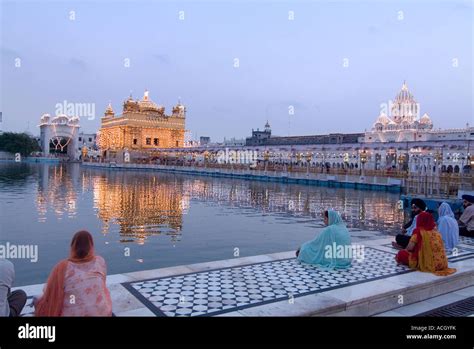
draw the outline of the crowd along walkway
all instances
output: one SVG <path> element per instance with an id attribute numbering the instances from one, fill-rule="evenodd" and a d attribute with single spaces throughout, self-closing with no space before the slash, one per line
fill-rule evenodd
<path id="1" fill-rule="evenodd" d="M 113 302 L 113 311 L 116 316 L 308 316 L 326 315 L 368 316 L 391 311 L 474 285 L 474 239 L 462 237 L 460 246 L 454 255 L 449 256 L 450 266 L 458 269 L 457 273 L 446 277 L 410 270 L 404 266 L 398 266 L 394 260 L 395 251 L 390 244 L 392 237 L 373 240 L 364 240 L 364 259 L 354 262 L 352 268 L 345 270 L 326 270 L 296 262 L 293 251 L 151 270 L 112 275 L 107 279 Z M 43 285 L 22 286 L 30 297 L 41 293 Z M 32 313 L 31 307 L 26 307 L 24 314 Z"/>

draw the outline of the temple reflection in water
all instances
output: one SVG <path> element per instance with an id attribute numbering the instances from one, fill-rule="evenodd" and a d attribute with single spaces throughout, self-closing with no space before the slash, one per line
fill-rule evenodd
<path id="1" fill-rule="evenodd" d="M 85 194 L 90 193 L 97 216 L 101 223 L 102 234 L 119 233 L 121 241 L 126 242 L 134 241 L 142 245 L 148 236 L 165 234 L 174 242 L 181 240 L 183 225 L 183 216 L 187 214 L 194 201 L 210 206 L 217 206 L 229 214 L 254 216 L 258 214 L 272 215 L 288 223 L 297 222 L 318 226 L 322 224 L 321 213 L 324 209 L 333 208 L 342 213 L 349 227 L 371 230 L 396 231 L 403 220 L 403 212 L 399 211 L 395 205 L 397 198 L 394 194 L 381 192 L 307 186 L 201 177 L 178 176 L 162 173 L 114 171 L 83 169 L 75 165 L 41 165 L 38 174 L 38 187 L 36 205 L 40 222 L 45 222 L 48 212 L 59 218 L 64 217 L 73 218 L 77 213 L 77 199 Z"/>
<path id="2" fill-rule="evenodd" d="M 79 181 L 81 169 L 77 166 L 52 166 L 48 164 L 40 164 L 38 168 L 38 185 L 37 190 L 36 205 L 38 213 L 38 219 L 41 223 L 46 221 L 48 212 L 52 212 L 57 218 L 61 219 L 65 217 L 72 218 L 77 214 L 77 209 L 76 205 L 78 196 L 77 189 L 80 185 Z"/>
<path id="3" fill-rule="evenodd" d="M 116 171 L 109 172 L 99 172 L 92 174 L 93 178 L 92 183 L 94 195 L 94 206 L 98 209 L 97 214 L 103 224 L 102 234 L 109 233 L 111 223 L 115 223 L 119 226 L 121 238 L 132 238 L 142 244 L 147 236 L 157 234 L 165 234 L 170 235 L 173 241 L 179 240 L 180 233 L 183 223 L 183 214 L 188 206 L 188 197 L 183 194 L 183 184 L 177 180 L 171 181 L 160 181 L 157 176 L 144 176 Z"/>

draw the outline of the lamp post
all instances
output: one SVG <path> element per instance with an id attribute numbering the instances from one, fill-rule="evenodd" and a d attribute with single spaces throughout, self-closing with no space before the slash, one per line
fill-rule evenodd
<path id="1" fill-rule="evenodd" d="M 360 153 L 361 171 L 360 180 L 363 181 L 365 181 L 365 164 L 367 161 L 367 155 L 366 150 L 364 150 Z"/>
<path id="2" fill-rule="evenodd" d="M 83 162 L 84 162 L 87 156 L 88 152 L 87 146 L 84 145 L 81 150 L 82 156 L 81 158 Z"/>
<path id="3" fill-rule="evenodd" d="M 438 150 L 435 155 L 434 160 L 437 173 L 440 173 L 440 169 L 442 165 L 443 157 L 443 153 Z"/>
<path id="4" fill-rule="evenodd" d="M 309 152 L 308 151 L 306 155 L 307 167 L 307 177 L 309 177 L 309 172 L 311 161 L 312 161 L 313 153 Z"/>
<path id="5" fill-rule="evenodd" d="M 404 169 L 404 167 L 406 156 L 405 154 L 400 154 L 399 158 L 398 156 L 399 171 L 403 171 Z"/>
<path id="6" fill-rule="evenodd" d="M 472 156 L 469 152 L 467 155 L 467 173 L 471 173 L 471 172 L 474 167 L 474 156 Z"/>
<path id="7" fill-rule="evenodd" d="M 209 153 L 210 152 L 206 151 L 204 153 L 204 168 L 207 168 L 207 164 L 209 159 Z"/>
<path id="8" fill-rule="evenodd" d="M 346 171 L 346 175 L 347 174 L 349 166 L 349 155 L 350 154 L 346 153 L 345 152 L 343 161 L 344 163 L 344 167 Z"/>
<path id="9" fill-rule="evenodd" d="M 270 155 L 268 150 L 267 149 L 264 153 L 264 171 L 266 175 L 267 171 L 267 167 L 269 159 L 269 157 Z"/>

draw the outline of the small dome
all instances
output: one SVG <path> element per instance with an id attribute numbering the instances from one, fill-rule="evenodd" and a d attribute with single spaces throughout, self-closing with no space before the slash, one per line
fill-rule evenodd
<path id="1" fill-rule="evenodd" d="M 110 101 L 105 111 L 104 115 L 109 116 L 114 116 L 114 114 L 115 114 L 111 104 Z"/>
<path id="2" fill-rule="evenodd" d="M 144 93 L 143 99 L 140 101 L 138 101 L 138 106 L 139 104 L 140 111 L 153 111 L 162 112 L 164 111 L 164 107 L 160 106 L 155 103 L 149 98 L 149 93 L 147 89 Z"/>
<path id="3" fill-rule="evenodd" d="M 59 114 L 53 118 L 51 122 L 55 124 L 67 124 L 69 122 L 69 118 L 64 114 Z"/>
<path id="4" fill-rule="evenodd" d="M 390 119 L 386 114 L 382 112 L 379 116 L 376 121 L 376 123 L 379 123 L 383 125 L 387 125 L 391 120 Z"/>
<path id="5" fill-rule="evenodd" d="M 408 89 L 407 84 L 404 82 L 400 91 L 395 98 L 396 101 L 399 102 L 414 102 L 414 100 L 413 96 Z"/>
<path id="6" fill-rule="evenodd" d="M 50 114 L 46 114 L 48 113 L 42 115 L 40 120 L 42 121 L 40 122 L 48 122 L 50 119 Z"/>
<path id="7" fill-rule="evenodd" d="M 426 112 L 420 119 L 420 123 L 423 124 L 432 124 L 432 122 L 430 118 Z"/>

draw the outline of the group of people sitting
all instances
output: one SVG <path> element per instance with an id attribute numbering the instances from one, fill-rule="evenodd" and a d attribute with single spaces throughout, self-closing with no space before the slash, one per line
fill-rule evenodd
<path id="1" fill-rule="evenodd" d="M 59 262 L 53 269 L 48 279 L 41 297 L 32 299 L 35 309 L 35 316 L 112 316 L 112 303 L 109 290 L 106 285 L 107 268 L 103 258 L 95 254 L 92 234 L 86 231 L 79 231 L 73 237 L 71 244 L 69 257 Z M 19 316 L 27 300 L 27 295 L 22 289 L 11 292 L 14 276 L 13 264 L 5 259 L 0 259 L 0 316 L 8 316 L 12 317 Z"/>
<path id="2" fill-rule="evenodd" d="M 43 295 L 33 300 L 36 316 L 112 316 L 112 303 L 109 290 L 106 285 L 107 268 L 103 258 L 95 254 L 92 234 L 86 231 L 79 231 L 73 237 L 68 258 L 61 261 L 54 267 L 45 285 Z M 457 270 L 448 267 L 447 253 L 451 252 L 458 243 L 459 235 L 474 236 L 474 196 L 463 195 L 464 212 L 457 222 L 449 205 L 443 201 L 438 208 L 439 219 L 436 223 L 431 213 L 426 210 L 427 206 L 422 199 L 412 199 L 412 218 L 403 228 L 402 233 L 397 235 L 393 246 L 400 250 L 395 257 L 396 262 L 424 272 L 431 272 L 437 275 L 449 275 Z M 316 238 L 303 244 L 296 252 L 297 259 L 301 262 L 326 268 L 339 269 L 349 268 L 352 264 L 352 256 L 346 253 L 352 249 L 350 234 L 339 213 L 333 210 L 323 211 L 323 218 L 326 226 Z M 26 303 L 27 295 L 23 290 L 11 291 L 14 278 L 13 264 L 5 259 L 0 259 L 0 316 L 19 316 Z"/>
<path id="3" fill-rule="evenodd" d="M 427 205 L 423 200 L 415 198 L 411 202 L 412 216 L 408 223 L 403 226 L 402 233 L 397 235 L 392 245 L 399 250 L 395 258 L 396 262 L 424 272 L 429 272 L 439 275 L 450 275 L 457 270 L 448 267 L 447 254 L 453 253 L 459 241 L 459 235 L 474 237 L 474 195 L 462 195 L 464 210 L 458 221 L 448 203 L 442 202 L 438 208 L 438 221 L 436 222 L 431 212 L 427 211 Z M 349 255 L 339 256 L 333 253 L 326 253 L 335 246 L 340 246 L 341 251 L 350 251 L 351 239 L 348 229 L 337 212 L 329 210 L 324 212 L 323 216 L 326 227 L 311 241 L 304 243 L 296 252 L 297 259 L 301 262 L 326 268 L 347 268 L 351 266 L 352 260 Z"/>

